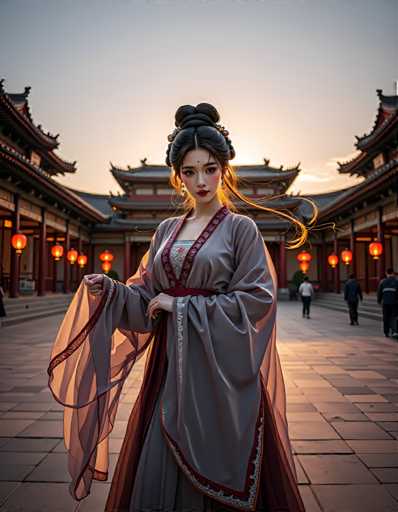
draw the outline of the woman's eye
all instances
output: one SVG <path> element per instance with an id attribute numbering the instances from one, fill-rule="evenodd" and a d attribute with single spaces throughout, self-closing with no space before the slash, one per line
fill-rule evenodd
<path id="1" fill-rule="evenodd" d="M 189 173 L 192 173 L 192 171 L 187 171 L 183 172 L 183 174 L 189 176 L 188 172 Z"/>
<path id="2" fill-rule="evenodd" d="M 216 167 L 212 167 L 207 169 L 210 170 L 208 171 L 214 172 L 218 169 Z"/>

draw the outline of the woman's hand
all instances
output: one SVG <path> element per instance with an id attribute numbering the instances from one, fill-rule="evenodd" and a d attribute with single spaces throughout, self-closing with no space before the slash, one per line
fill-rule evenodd
<path id="1" fill-rule="evenodd" d="M 160 310 L 164 310 L 170 312 L 172 312 L 173 305 L 175 297 L 161 292 L 150 301 L 147 308 L 147 315 L 151 318 L 156 318 Z"/>
<path id="2" fill-rule="evenodd" d="M 83 277 L 88 287 L 88 290 L 90 294 L 97 296 L 97 295 L 101 295 L 103 293 L 104 275 L 105 274 L 90 274 Z"/>

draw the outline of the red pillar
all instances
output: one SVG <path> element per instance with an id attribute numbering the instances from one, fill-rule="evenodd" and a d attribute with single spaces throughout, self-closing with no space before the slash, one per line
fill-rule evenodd
<path id="1" fill-rule="evenodd" d="M 11 250 L 10 271 L 10 292 L 9 297 L 15 298 L 19 296 L 19 271 L 20 259 L 15 250 L 11 245 L 10 250 Z M 14 201 L 15 209 L 12 215 L 12 226 L 11 237 L 19 231 L 20 227 L 20 220 L 19 195 L 15 193 L 14 197 Z"/>
<path id="2" fill-rule="evenodd" d="M 386 249 L 385 244 L 384 230 L 384 226 L 382 222 L 382 207 L 380 207 L 378 211 L 377 228 L 377 237 L 383 247 L 383 251 L 381 255 L 377 261 L 377 270 L 378 282 L 385 277 L 385 253 Z"/>
<path id="3" fill-rule="evenodd" d="M 77 270 L 76 269 L 77 279 L 77 288 L 80 284 L 80 280 L 81 281 L 84 270 L 79 266 L 78 262 L 75 263 Z M 77 244 L 78 255 L 82 254 L 83 250 L 83 244 L 81 236 L 80 229 L 79 230 L 79 236 Z"/>
<path id="4" fill-rule="evenodd" d="M 287 288 L 287 274 L 286 255 L 286 251 L 285 238 L 283 238 L 279 243 L 279 286 L 277 287 L 285 289 Z"/>
<path id="5" fill-rule="evenodd" d="M 337 236 L 335 233 L 334 242 L 334 253 L 339 257 L 339 261 L 334 270 L 334 285 L 335 291 L 336 293 L 340 293 L 340 256 L 338 250 L 338 243 Z"/>
<path id="6" fill-rule="evenodd" d="M 42 207 L 41 212 L 41 222 L 39 228 L 39 239 L 38 256 L 39 260 L 38 263 L 38 267 L 37 294 L 40 296 L 45 295 L 45 276 L 47 259 L 46 250 L 46 209 Z"/>
<path id="7" fill-rule="evenodd" d="M 324 239 L 323 238 L 319 248 L 318 256 L 318 260 L 319 278 L 321 291 L 327 291 L 328 287 L 327 278 L 327 271 L 326 244 Z"/>
<path id="8" fill-rule="evenodd" d="M 369 283 L 369 261 L 368 248 L 368 244 L 364 242 L 363 246 L 364 254 L 364 266 L 365 264 L 364 273 L 364 283 L 365 293 L 369 293 L 370 288 Z"/>
<path id="9" fill-rule="evenodd" d="M 352 271 L 355 275 L 357 277 L 356 275 L 357 271 L 356 256 L 355 241 L 355 237 L 354 220 L 351 220 L 350 241 L 350 249 L 352 253 L 352 261 L 351 265 Z"/>
<path id="10" fill-rule="evenodd" d="M 67 258 L 67 253 L 70 247 L 70 237 L 69 220 L 67 220 L 66 223 L 65 241 L 64 248 L 64 278 L 63 289 L 64 293 L 69 293 L 70 291 L 70 266 L 69 262 Z"/>
<path id="11" fill-rule="evenodd" d="M 90 240 L 89 245 L 88 265 L 89 271 L 91 274 L 95 272 L 95 246 L 92 240 Z"/>
<path id="12" fill-rule="evenodd" d="M 131 274 L 131 242 L 127 239 L 125 239 L 124 244 L 124 276 L 123 278 L 125 283 Z"/>

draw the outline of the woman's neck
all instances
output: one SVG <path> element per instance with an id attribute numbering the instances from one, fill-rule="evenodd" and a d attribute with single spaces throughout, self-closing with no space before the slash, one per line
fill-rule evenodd
<path id="1" fill-rule="evenodd" d="M 207 203 L 196 203 L 190 216 L 187 220 L 197 220 L 211 218 L 223 205 L 216 196 L 213 200 Z"/>

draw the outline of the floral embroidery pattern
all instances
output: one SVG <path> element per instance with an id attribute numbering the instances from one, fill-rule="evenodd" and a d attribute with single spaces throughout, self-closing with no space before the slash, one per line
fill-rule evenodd
<path id="1" fill-rule="evenodd" d="M 177 350 L 178 372 L 178 376 L 179 384 L 182 385 L 182 377 L 183 371 L 182 366 L 183 356 L 182 358 L 183 342 L 183 303 L 184 297 L 176 297 L 176 305 L 177 327 Z"/>
<path id="2" fill-rule="evenodd" d="M 250 509 L 254 510 L 257 498 L 257 494 L 260 477 L 261 463 L 263 453 L 264 437 L 264 398 L 262 393 L 260 403 L 259 412 L 256 425 L 253 445 L 248 465 L 244 492 L 234 490 L 217 483 L 209 480 L 197 472 L 185 459 L 177 444 L 168 433 L 164 425 L 165 412 L 161 406 L 161 425 L 169 445 L 178 463 L 194 486 L 207 495 L 214 498 L 220 502 L 244 510 Z"/>

